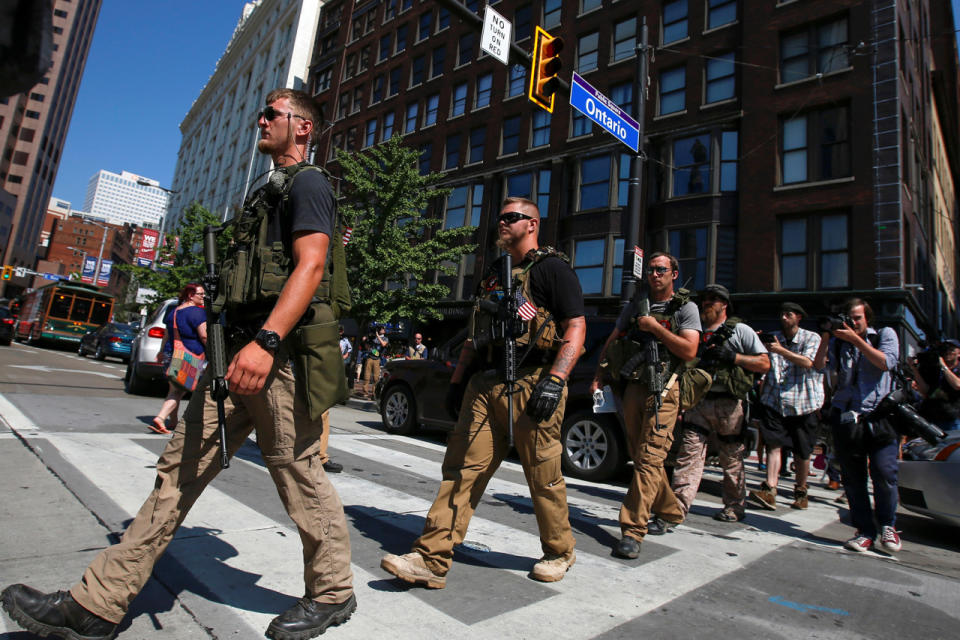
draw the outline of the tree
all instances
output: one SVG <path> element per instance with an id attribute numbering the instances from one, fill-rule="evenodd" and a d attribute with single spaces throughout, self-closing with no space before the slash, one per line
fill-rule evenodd
<path id="1" fill-rule="evenodd" d="M 165 299 L 178 296 L 183 287 L 190 283 L 201 283 L 206 271 L 202 250 L 204 228 L 209 225 L 220 226 L 219 218 L 195 201 L 184 210 L 184 215 L 175 229 L 166 231 L 165 245 L 159 248 L 156 258 L 156 269 L 134 265 L 117 265 L 118 269 L 129 271 L 139 286 L 153 290 L 157 293 L 149 299 L 149 304 L 153 305 Z M 218 254 L 223 255 L 232 235 L 232 228 L 226 227 L 218 235 Z M 167 260 L 172 255 L 174 265 L 167 267 L 158 266 L 161 259 Z M 179 238 L 179 249 L 176 244 L 175 238 Z"/>
<path id="2" fill-rule="evenodd" d="M 347 153 L 338 150 L 337 157 L 343 172 L 343 202 L 340 208 L 345 224 L 352 228 L 352 238 L 347 246 L 347 261 L 353 300 L 353 317 L 360 321 L 362 327 L 370 320 L 381 322 L 403 319 L 419 322 L 442 316 L 437 307 L 451 291 L 445 284 L 428 281 L 428 272 L 436 270 L 445 275 L 455 275 L 462 256 L 474 252 L 476 244 L 466 244 L 466 239 L 476 230 L 473 226 L 439 229 L 442 219 L 428 216 L 430 200 L 447 197 L 451 189 L 436 186 L 442 177 L 438 174 L 420 175 L 418 168 L 418 151 L 402 146 L 402 137 L 396 136 L 381 144 L 359 153 Z"/>

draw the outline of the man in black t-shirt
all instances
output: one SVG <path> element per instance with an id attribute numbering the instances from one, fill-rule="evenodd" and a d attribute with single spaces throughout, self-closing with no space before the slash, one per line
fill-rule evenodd
<path id="1" fill-rule="evenodd" d="M 491 315 L 483 311 L 504 292 L 495 263 L 482 283 L 469 337 L 465 343 L 452 377 L 447 407 L 459 419 L 449 438 L 442 468 L 443 477 L 439 492 L 427 516 L 423 533 L 408 554 L 384 556 L 380 567 L 407 582 L 433 588 L 445 587 L 445 576 L 451 566 L 454 546 L 462 542 L 472 515 L 487 484 L 507 454 L 512 440 L 526 476 L 540 533 L 543 556 L 531 569 L 530 578 L 547 582 L 560 581 L 575 561 L 574 540 L 569 522 L 565 483 L 561 471 L 561 431 L 566 393 L 566 380 L 582 351 L 586 328 L 580 283 L 563 255 L 549 248 L 538 248 L 537 236 L 540 220 L 537 204 L 522 198 L 507 198 L 498 219 L 499 247 L 510 253 L 524 331 L 517 339 L 517 382 L 513 385 L 514 433 L 509 432 L 507 385 L 495 368 L 503 359 L 503 344 L 493 336 Z"/>
<path id="2" fill-rule="evenodd" d="M 305 596 L 270 623 L 265 635 L 276 640 L 299 640 L 317 635 L 349 618 L 357 606 L 353 591 L 348 528 L 340 499 L 322 469 L 320 453 L 322 422 L 311 418 L 303 385 L 296 385 L 290 361 L 292 340 L 288 339 L 311 309 L 312 323 L 336 322 L 330 305 L 313 300 L 323 281 L 334 227 L 335 208 L 332 190 L 320 170 L 304 168 L 307 148 L 319 118 L 314 100 L 303 92 L 281 89 L 271 91 L 258 118 L 260 152 L 271 156 L 275 165 L 268 184 L 248 199 L 237 226 L 260 224 L 266 214 L 268 237 L 279 240 L 292 267 L 270 283 L 280 289 L 276 301 L 250 301 L 246 290 L 237 308 L 228 314 L 233 330 L 227 342 L 229 396 L 224 402 L 228 453 L 236 452 L 255 428 L 257 443 L 286 510 L 298 528 L 303 548 Z M 194 502 L 219 471 L 217 401 L 211 396 L 209 368 L 159 460 L 155 487 L 119 542 L 99 553 L 71 591 L 44 594 L 23 584 L 5 588 L 1 602 L 11 617 L 28 630 L 90 640 L 111 638 Z M 290 184 L 286 204 L 270 205 L 285 211 L 262 212 L 253 206 L 268 188 Z"/>

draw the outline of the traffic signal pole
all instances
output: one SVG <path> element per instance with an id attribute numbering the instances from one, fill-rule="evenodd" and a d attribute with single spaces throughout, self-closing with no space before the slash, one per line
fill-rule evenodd
<path id="1" fill-rule="evenodd" d="M 637 45 L 636 76 L 633 88 L 632 101 L 634 108 L 633 118 L 639 125 L 639 149 L 632 159 L 628 191 L 628 203 L 621 221 L 621 232 L 624 237 L 624 246 L 621 293 L 621 307 L 626 306 L 636 291 L 637 282 L 633 272 L 634 257 L 634 246 L 641 247 L 642 238 L 641 229 L 647 223 L 641 212 L 643 167 L 645 158 L 645 105 L 647 78 L 648 29 L 645 17 L 642 17 L 640 41 Z"/>

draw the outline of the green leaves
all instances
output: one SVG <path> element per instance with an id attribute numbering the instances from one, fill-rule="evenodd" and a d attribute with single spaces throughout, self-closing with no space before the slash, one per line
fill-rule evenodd
<path id="1" fill-rule="evenodd" d="M 342 169 L 342 180 L 340 210 L 345 225 L 353 228 L 352 239 L 347 246 L 347 259 L 356 319 L 383 322 L 405 319 L 417 322 L 441 317 L 438 308 L 450 291 L 446 285 L 433 282 L 433 270 L 445 275 L 455 275 L 462 256 L 473 253 L 477 245 L 466 243 L 476 227 L 441 229 L 442 219 L 429 216 L 430 203 L 441 203 L 451 190 L 437 185 L 442 178 L 439 174 L 420 175 L 418 168 L 419 154 L 417 150 L 402 146 L 402 137 L 396 136 L 385 142 L 360 153 L 345 153 L 338 150 L 337 158 Z"/>

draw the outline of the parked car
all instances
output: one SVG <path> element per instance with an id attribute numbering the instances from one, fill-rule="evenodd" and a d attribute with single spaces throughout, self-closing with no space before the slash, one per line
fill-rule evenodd
<path id="1" fill-rule="evenodd" d="M 565 474 L 582 479 L 597 481 L 608 479 L 620 470 L 628 459 L 626 443 L 619 413 L 593 414 L 593 399 L 589 389 L 602 346 L 613 329 L 614 320 L 609 318 L 587 317 L 586 352 L 578 361 L 568 381 L 568 395 L 562 432 L 563 449 L 562 462 Z M 410 434 L 419 426 L 451 430 L 455 423 L 455 418 L 446 411 L 445 399 L 450 379 L 466 334 L 463 330 L 449 341 L 431 352 L 427 360 L 391 360 L 384 368 L 376 393 L 384 426 L 389 433 Z"/>
<path id="2" fill-rule="evenodd" d="M 133 342 L 124 380 L 125 391 L 130 394 L 144 394 L 154 390 L 158 391 L 165 386 L 165 377 L 162 365 L 158 362 L 157 358 L 166 330 L 163 320 L 168 310 L 177 305 L 177 299 L 173 298 L 164 301 L 156 311 L 149 317 Z"/>
<path id="3" fill-rule="evenodd" d="M 125 362 L 129 362 L 131 351 L 131 344 L 136 336 L 136 332 L 130 328 L 128 324 L 124 323 L 109 322 L 94 330 L 88 332 L 81 338 L 77 352 L 81 357 L 91 354 L 98 360 L 104 360 L 107 356 L 119 358 Z"/>
<path id="4" fill-rule="evenodd" d="M 903 459 L 900 463 L 898 481 L 899 502 L 906 509 L 929 516 L 937 520 L 960 527 L 960 449 L 960 430 L 948 431 L 946 438 L 936 445 L 931 445 L 922 439 L 913 440 L 906 445 Z"/>
<path id="5" fill-rule="evenodd" d="M 0 307 L 0 344 L 8 346 L 11 344 L 14 336 L 15 317 L 8 307 Z"/>

